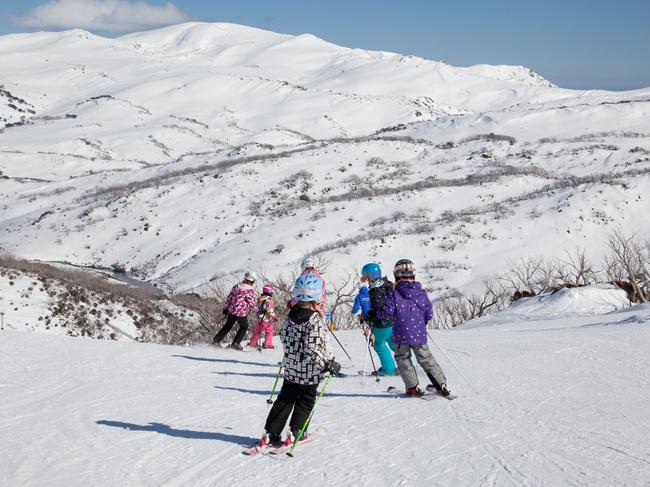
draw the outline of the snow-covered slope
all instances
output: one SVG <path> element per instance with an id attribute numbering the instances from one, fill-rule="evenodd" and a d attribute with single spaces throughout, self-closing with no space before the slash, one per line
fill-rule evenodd
<path id="1" fill-rule="evenodd" d="M 362 367 L 364 342 L 358 331 L 338 334 L 355 361 L 341 360 L 349 378 L 334 379 L 316 411 L 310 429 L 315 441 L 297 449 L 294 458 L 244 457 L 239 452 L 260 437 L 269 408 L 265 401 L 272 387 L 280 351 L 246 353 L 202 347 L 174 347 L 81 339 L 0 331 L 0 450 L 0 476 L 4 485 L 201 486 L 227 485 L 250 486 L 287 484 L 287 479 L 311 479 L 331 486 L 424 485 L 474 486 L 479 485 L 645 485 L 650 475 L 649 425 L 646 419 L 650 393 L 647 370 L 650 341 L 650 307 L 644 305 L 605 315 L 586 317 L 558 316 L 501 326 L 431 332 L 469 382 L 431 345 L 459 399 L 449 402 L 441 398 L 431 401 L 395 398 L 383 392 L 389 385 L 402 386 L 399 377 L 382 378 L 379 384 L 369 380 L 363 385 L 356 371 Z M 334 343 L 335 356 L 344 357 Z"/>
<path id="2" fill-rule="evenodd" d="M 558 88 L 524 67 L 482 65 L 465 68 L 398 54 L 342 48 L 309 35 L 289 36 L 231 24 L 190 23 L 113 39 L 102 38 L 81 30 L 3 36 L 0 43 L 0 178 L 0 248 L 24 257 L 106 267 L 117 262 L 139 277 L 182 290 L 197 288 L 211 276 L 251 268 L 273 274 L 292 269 L 305 253 L 315 253 L 332 262 L 327 271 L 332 279 L 373 258 L 388 266 L 406 254 L 417 262 L 430 289 L 474 286 L 482 275 L 502 271 L 509 259 L 539 254 L 558 255 L 576 246 L 585 247 L 596 260 L 603 251 L 605 236 L 620 225 L 648 237 L 648 226 L 638 226 L 650 209 L 646 195 L 650 169 L 650 89 L 629 92 L 575 91 Z"/>

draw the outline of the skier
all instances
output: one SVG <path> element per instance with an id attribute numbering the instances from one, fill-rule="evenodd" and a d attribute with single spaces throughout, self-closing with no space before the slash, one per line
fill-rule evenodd
<path id="1" fill-rule="evenodd" d="M 273 298 L 273 288 L 272 284 L 267 284 L 263 286 L 262 294 L 259 296 L 257 306 L 257 315 L 258 321 L 253 329 L 249 344 L 250 347 L 257 347 L 263 331 L 265 336 L 263 348 L 270 349 L 274 348 L 272 341 L 273 333 L 273 323 L 276 323 L 280 320 L 275 312 Z"/>
<path id="2" fill-rule="evenodd" d="M 266 420 L 264 434 L 255 448 L 255 452 L 268 446 L 288 448 L 292 445 L 313 409 L 317 394 L 318 384 L 323 380 L 325 372 L 338 373 L 341 367 L 334 359 L 330 359 L 331 351 L 326 325 L 324 321 L 317 311 L 318 304 L 321 298 L 322 280 L 313 274 L 303 274 L 296 281 L 293 293 L 294 305 L 285 319 L 280 332 L 280 337 L 284 350 L 284 380 L 280 391 Z M 290 414 L 288 437 L 283 442 L 281 436 Z M 308 439 L 306 428 L 300 441 Z"/>
<path id="3" fill-rule="evenodd" d="M 239 327 L 231 345 L 228 347 L 241 351 L 243 350 L 241 343 L 248 329 L 248 323 L 247 316 L 249 312 L 256 308 L 255 291 L 253 285 L 256 279 L 256 274 L 250 271 L 245 273 L 243 281 L 233 286 L 227 297 L 223 312 L 226 317 L 226 322 L 213 339 L 212 345 L 221 346 L 222 341 L 237 321 Z"/>
<path id="4" fill-rule="evenodd" d="M 363 323 L 370 309 L 370 302 L 369 291 L 367 286 L 363 285 L 359 290 L 354 302 L 351 312 L 354 316 L 360 311 L 359 317 L 359 321 Z"/>
<path id="5" fill-rule="evenodd" d="M 377 316 L 378 311 L 382 309 L 387 295 L 392 291 L 393 284 L 386 276 L 382 277 L 381 267 L 375 263 L 369 263 L 364 265 L 361 271 L 362 277 L 368 281 L 370 289 L 369 288 L 370 308 L 365 319 L 369 323 L 370 329 L 363 330 L 366 336 L 370 333 L 370 341 L 382 364 L 377 371 L 377 375 L 397 375 L 397 368 L 394 360 L 391 351 L 395 352 L 396 346 L 392 339 L 393 331 L 393 317 L 381 318 Z"/>
<path id="6" fill-rule="evenodd" d="M 322 286 L 320 298 L 317 303 L 317 311 L 323 319 L 326 315 L 327 309 L 327 297 L 326 284 L 320 272 L 316 268 L 314 261 L 311 257 L 305 257 L 301 263 L 301 273 L 300 277 L 307 275 L 312 275 L 317 277 L 321 280 Z M 295 304 L 295 299 L 291 299 L 287 304 L 287 308 L 292 308 Z"/>
<path id="7" fill-rule="evenodd" d="M 446 397 L 450 395 L 445 376 L 441 368 L 431 353 L 427 345 L 427 334 L 426 325 L 432 318 L 433 313 L 431 302 L 419 282 L 415 281 L 415 265 L 411 260 L 402 259 L 395 264 L 394 275 L 397 282 L 394 289 L 387 293 L 382 309 L 377 312 L 376 318 L 394 320 L 393 338 L 398 347 L 395 356 L 400 374 L 405 384 L 407 394 L 413 396 L 420 396 L 425 393 L 418 388 L 418 380 L 416 371 L 410 359 L 412 351 L 419 365 L 424 369 L 431 382 L 427 389 L 434 389 L 440 394 Z"/>

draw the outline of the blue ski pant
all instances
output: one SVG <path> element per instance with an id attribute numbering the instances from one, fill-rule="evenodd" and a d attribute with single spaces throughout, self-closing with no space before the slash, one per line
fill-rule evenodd
<path id="1" fill-rule="evenodd" d="M 380 359 L 382 372 L 389 375 L 392 375 L 396 373 L 397 368 L 391 352 L 395 350 L 396 346 L 392 339 L 393 327 L 378 328 L 374 326 L 372 331 L 375 338 L 375 342 L 373 347 L 379 358 Z"/>

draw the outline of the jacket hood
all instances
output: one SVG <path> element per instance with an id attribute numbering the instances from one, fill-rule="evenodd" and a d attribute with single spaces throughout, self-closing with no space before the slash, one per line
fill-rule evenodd
<path id="1" fill-rule="evenodd" d="M 420 306 L 424 305 L 428 299 L 426 292 L 422 288 L 420 283 L 416 281 L 399 281 L 396 285 L 395 290 L 399 293 L 402 298 L 415 301 Z"/>
<path id="2" fill-rule="evenodd" d="M 299 324 L 305 323 L 305 322 L 309 321 L 312 316 L 316 311 L 310 309 L 304 308 L 297 306 L 293 306 L 289 312 L 288 316 L 290 320 L 294 323 Z"/>

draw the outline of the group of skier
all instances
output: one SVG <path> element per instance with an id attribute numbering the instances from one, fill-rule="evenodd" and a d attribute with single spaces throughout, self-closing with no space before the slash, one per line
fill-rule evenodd
<path id="1" fill-rule="evenodd" d="M 327 377 L 339 375 L 340 365 L 332 358 L 326 316 L 326 284 L 311 258 L 305 258 L 301 264 L 301 273 L 295 282 L 291 300 L 286 304 L 289 310 L 280 328 L 279 335 L 284 351 L 283 367 L 284 379 L 279 393 L 267 417 L 263 435 L 259 443 L 246 452 L 251 455 L 269 447 L 276 453 L 288 451 L 299 441 L 309 441 L 307 429 L 317 398 L 318 385 Z M 377 375 L 400 375 L 405 385 L 406 395 L 416 397 L 426 394 L 420 388 L 412 355 L 424 370 L 430 382 L 426 389 L 451 398 L 444 373 L 428 348 L 426 324 L 433 318 L 432 305 L 426 292 L 415 278 L 415 264 L 407 259 L 401 259 L 395 265 L 393 271 L 395 284 L 382 274 L 380 264 L 372 263 L 364 265 L 361 271 L 362 285 L 351 312 L 360 312 L 359 319 L 364 325 L 364 333 L 380 359 L 381 365 L 376 371 Z M 239 327 L 230 347 L 239 350 L 243 350 L 241 343 L 248 329 L 247 314 L 255 310 L 257 319 L 249 344 L 252 348 L 257 346 L 262 333 L 266 333 L 263 348 L 272 348 L 273 324 L 279 321 L 273 302 L 273 286 L 264 284 L 262 295 L 256 301 L 253 286 L 256 280 L 255 273 L 247 272 L 243 280 L 231 289 L 224 307 L 225 323 L 213 339 L 213 344 L 219 345 L 237 322 Z M 290 416 L 288 436 L 283 440 L 281 434 Z"/>

